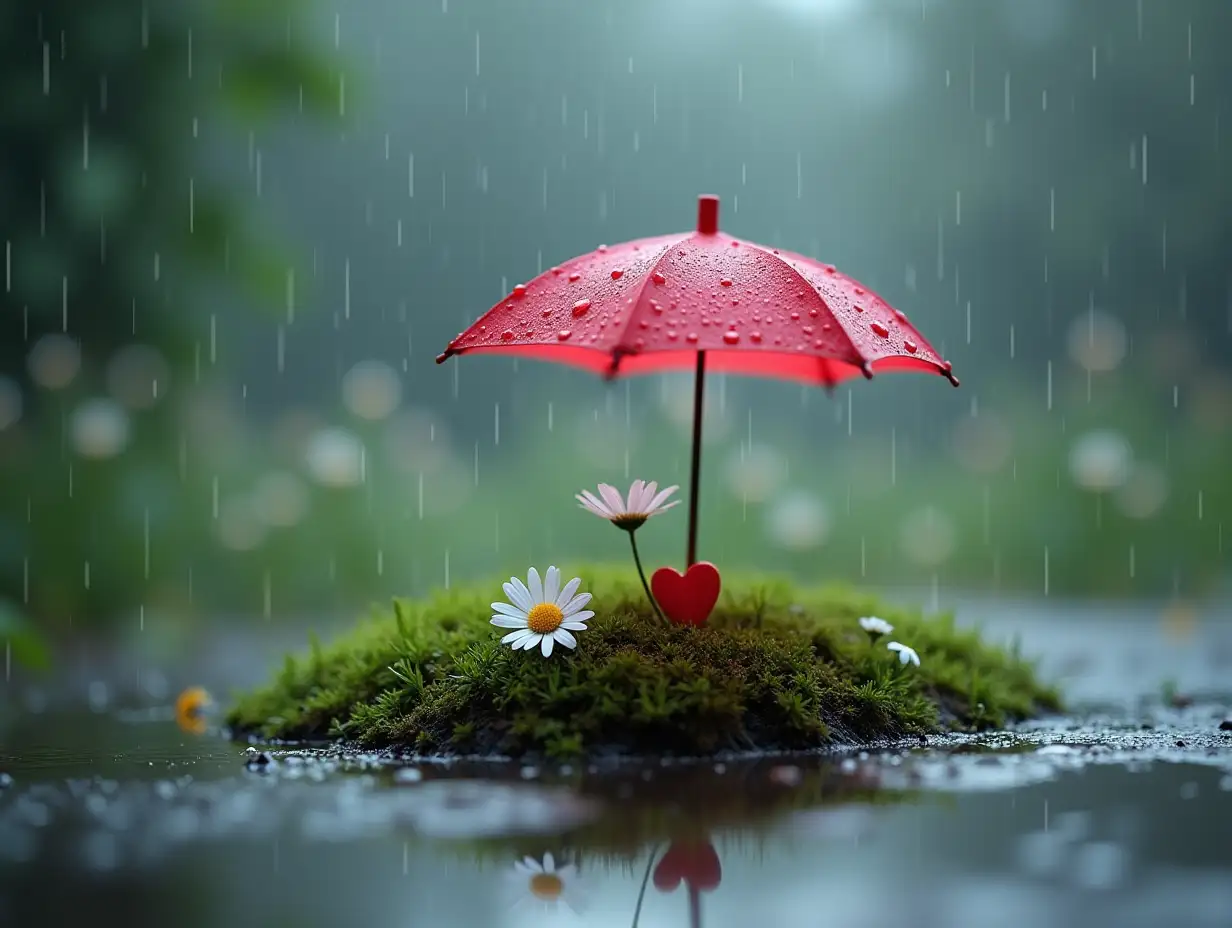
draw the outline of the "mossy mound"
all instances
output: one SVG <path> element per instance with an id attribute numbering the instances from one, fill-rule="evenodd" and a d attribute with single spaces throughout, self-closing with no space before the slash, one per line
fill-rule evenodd
<path id="1" fill-rule="evenodd" d="M 575 652 L 559 648 L 550 659 L 499 644 L 502 631 L 489 624 L 491 601 L 504 599 L 499 583 L 443 592 L 423 603 L 398 600 L 328 647 L 313 641 L 310 654 L 290 657 L 272 684 L 240 698 L 227 717 L 236 734 L 299 741 L 341 738 L 368 746 L 392 746 L 423 754 L 542 755 L 557 757 L 628 755 L 702 755 L 725 751 L 804 750 L 835 744 L 856 744 L 955 729 L 991 728 L 1060 708 L 1058 694 L 1038 681 L 1031 665 L 1015 654 L 983 643 L 975 631 L 958 629 L 949 615 L 927 618 L 842 587 L 807 592 L 761 577 L 731 579 L 706 628 L 665 626 L 656 619 L 635 576 L 628 572 L 579 569 L 596 613 Z M 856 621 L 873 614 L 894 624 L 893 638 L 915 647 L 922 666 L 902 666 L 882 641 L 873 646 Z"/>

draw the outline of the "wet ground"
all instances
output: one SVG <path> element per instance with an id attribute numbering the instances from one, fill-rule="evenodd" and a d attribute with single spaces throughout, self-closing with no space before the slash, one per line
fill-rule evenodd
<path id="1" fill-rule="evenodd" d="M 196 735 L 179 728 L 169 707 L 181 685 L 200 682 L 218 693 L 261 679 L 271 656 L 304 631 L 262 627 L 193 644 L 138 641 L 138 647 L 76 653 L 59 679 L 36 681 L 14 675 L 0 694 L 0 925 L 90 924 L 206 926 L 458 925 L 721 926 L 1030 926 L 1232 926 L 1232 732 L 1220 727 L 1232 713 L 1232 626 L 1226 610 L 1094 608 L 966 601 L 959 616 L 981 615 L 994 638 L 1016 633 L 1072 698 L 1074 714 L 1005 733 L 814 757 L 778 757 L 599 769 L 581 765 L 556 770 L 473 762 L 405 765 L 381 756 L 232 745 L 213 729 Z"/>

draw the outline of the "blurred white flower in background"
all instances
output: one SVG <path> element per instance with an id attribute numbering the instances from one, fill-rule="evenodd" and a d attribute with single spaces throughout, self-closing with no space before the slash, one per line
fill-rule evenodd
<path id="1" fill-rule="evenodd" d="M 61 334 L 49 334 L 41 337 L 33 346 L 28 357 L 28 369 L 33 380 L 38 386 L 50 389 L 61 389 L 69 385 L 80 370 L 81 358 L 80 346 L 76 340 Z"/>
<path id="2" fill-rule="evenodd" d="M 447 428 L 431 410 L 420 408 L 405 410 L 392 417 L 386 425 L 383 440 L 386 455 L 397 470 L 404 473 L 436 473 L 452 463 L 450 436 Z"/>
<path id="3" fill-rule="evenodd" d="M 861 628 L 868 634 L 873 637 L 889 634 L 893 632 L 893 626 L 882 618 L 872 616 L 858 618 L 858 622 Z"/>
<path id="4" fill-rule="evenodd" d="M 1112 491 L 1123 485 L 1129 477 L 1133 461 L 1132 450 L 1127 440 L 1117 432 L 1110 430 L 1094 430 L 1086 433 L 1077 439 L 1071 447 L 1069 458 L 1069 470 L 1074 483 L 1083 489 L 1099 492 Z"/>
<path id="5" fill-rule="evenodd" d="M 917 652 L 912 648 L 906 645 L 896 641 L 892 641 L 887 644 L 887 649 L 897 653 L 901 665 L 905 665 L 911 663 L 916 666 L 920 666 L 920 659 Z"/>
<path id="6" fill-rule="evenodd" d="M 255 514 L 265 525 L 273 527 L 290 527 L 300 523 L 307 513 L 309 505 L 308 487 L 292 472 L 276 471 L 264 475 L 257 483 L 253 491 L 252 498 Z"/>
<path id="7" fill-rule="evenodd" d="M 218 517 L 214 524 L 220 543 L 229 550 L 241 552 L 251 551 L 259 547 L 265 537 L 265 528 L 258 519 L 252 499 L 247 496 L 237 496 L 225 500 L 220 507 Z"/>
<path id="8" fill-rule="evenodd" d="M 312 479 L 325 486 L 346 487 L 357 485 L 363 480 L 365 467 L 365 451 L 362 441 L 353 433 L 340 427 L 329 427 L 318 430 L 310 437 L 305 454 L 305 462 Z"/>
<path id="9" fill-rule="evenodd" d="M 963 468 L 976 474 L 989 475 L 996 473 L 1005 465 L 1009 458 L 1013 442 L 1011 429 L 995 414 L 981 411 L 978 416 L 966 416 L 956 421 L 952 435 L 952 446 L 955 457 Z"/>
<path id="10" fill-rule="evenodd" d="M 956 543 L 956 528 L 953 520 L 949 515 L 933 506 L 926 506 L 910 512 L 903 521 L 900 532 L 901 548 L 908 559 L 919 566 L 936 567 L 946 562 L 953 553 Z"/>
<path id="11" fill-rule="evenodd" d="M 770 505 L 765 516 L 765 531 L 773 543 L 784 549 L 802 551 L 813 549 L 824 543 L 829 535 L 831 527 L 830 513 L 823 500 L 808 491 L 792 490 L 781 495 Z"/>
<path id="12" fill-rule="evenodd" d="M 9 378 L 0 375 L 0 432 L 14 425 L 20 420 L 23 410 L 23 398 L 21 390 L 18 384 Z"/>
<path id="13" fill-rule="evenodd" d="M 1069 354 L 1072 360 L 1085 370 L 1092 372 L 1106 372 L 1114 370 L 1125 358 L 1128 348 L 1128 337 L 1125 326 L 1117 317 L 1099 310 L 1091 310 L 1075 318 L 1069 326 L 1067 342 Z"/>
<path id="14" fill-rule="evenodd" d="M 167 392 L 169 386 L 170 368 L 162 353 L 149 345 L 133 344 L 122 348 L 109 360 L 106 372 L 107 388 L 114 398 L 131 409 L 147 409 L 155 405 Z"/>
<path id="15" fill-rule="evenodd" d="M 344 405 L 355 415 L 366 420 L 380 420 L 386 418 L 396 411 L 402 400 L 402 384 L 398 373 L 390 364 L 377 360 L 364 360 L 353 365 L 342 378 L 341 387 Z"/>
<path id="16" fill-rule="evenodd" d="M 96 398 L 86 401 L 74 410 L 69 421 L 70 442 L 76 452 L 84 457 L 102 459 L 114 457 L 124 450 L 128 443 L 130 435 L 130 422 L 128 414 L 118 403 L 106 398 Z"/>
<path id="17" fill-rule="evenodd" d="M 1134 465 L 1126 482 L 1117 489 L 1115 500 L 1120 511 L 1131 518 L 1146 519 L 1157 515 L 1163 507 L 1169 495 L 1169 479 L 1161 468 L 1149 463 L 1139 463 Z"/>
<path id="18" fill-rule="evenodd" d="M 658 397 L 660 408 L 665 418 L 686 436 L 691 434 L 693 419 L 694 382 L 692 375 L 667 374 L 662 376 Z M 703 397 L 704 427 L 702 439 L 704 445 L 713 445 L 719 443 L 730 433 L 732 426 L 730 405 L 726 406 L 720 402 L 720 386 L 716 377 L 707 380 Z"/>
<path id="19" fill-rule="evenodd" d="M 772 448 L 764 445 L 754 445 L 753 447 L 739 450 L 729 456 L 726 467 L 727 486 L 735 497 L 748 502 L 759 503 L 766 501 L 781 486 L 785 473 L 784 463 L 780 454 Z"/>

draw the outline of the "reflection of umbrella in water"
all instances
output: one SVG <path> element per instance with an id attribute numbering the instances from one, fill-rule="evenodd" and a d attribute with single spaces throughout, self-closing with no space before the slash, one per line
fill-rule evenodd
<path id="1" fill-rule="evenodd" d="M 701 196 L 696 231 L 627 242 L 572 259 L 521 285 L 453 340 L 436 361 L 471 352 L 500 352 L 578 366 L 609 377 L 693 369 L 695 373 L 687 558 L 686 567 L 695 563 L 704 379 L 706 371 L 787 379 L 830 388 L 851 377 L 895 370 L 923 370 L 943 374 L 957 387 L 951 368 L 905 318 L 875 294 L 834 268 L 800 255 L 734 239 L 718 231 L 718 197 Z"/>

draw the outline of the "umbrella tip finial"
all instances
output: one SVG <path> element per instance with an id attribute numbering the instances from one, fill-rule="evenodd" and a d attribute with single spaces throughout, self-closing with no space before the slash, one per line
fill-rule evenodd
<path id="1" fill-rule="evenodd" d="M 447 349 L 446 351 L 436 356 L 435 361 L 438 364 L 443 363 L 451 357 L 454 352 L 452 349 Z"/>
<path id="2" fill-rule="evenodd" d="M 960 386 L 960 382 L 952 372 L 952 364 L 948 361 L 943 363 L 941 371 L 942 375 L 947 378 L 952 385 L 956 388 Z"/>
<path id="3" fill-rule="evenodd" d="M 719 196 L 711 194 L 704 194 L 699 196 L 698 209 L 698 219 L 697 230 L 699 234 L 708 235 L 715 235 L 718 231 Z"/>

